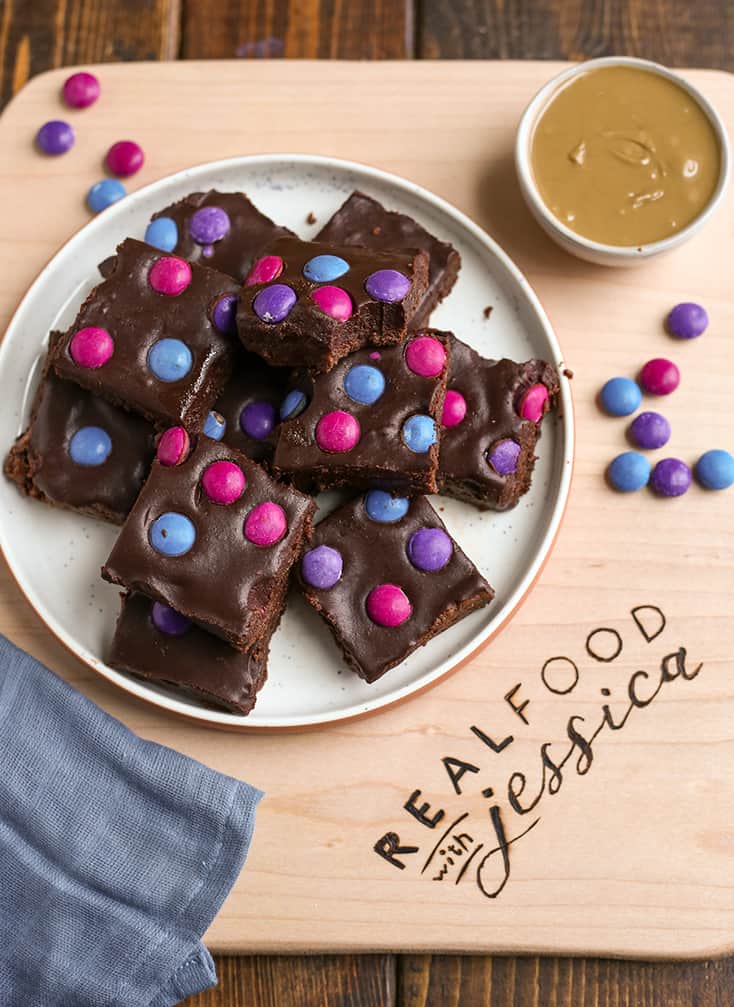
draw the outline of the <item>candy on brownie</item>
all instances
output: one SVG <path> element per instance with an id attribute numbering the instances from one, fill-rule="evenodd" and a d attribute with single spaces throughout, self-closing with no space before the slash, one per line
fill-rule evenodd
<path id="1" fill-rule="evenodd" d="M 183 426 L 169 428 L 160 438 L 150 474 L 101 572 L 104 579 L 169 606 L 244 652 L 271 631 L 283 609 L 290 571 L 310 534 L 315 505 L 312 499 L 271 479 L 263 468 L 226 443 L 201 435 L 189 437 Z"/>
<path id="2" fill-rule="evenodd" d="M 516 505 L 519 499 L 530 487 L 535 458 L 534 450 L 539 437 L 541 420 L 557 402 L 559 383 L 555 368 L 541 359 L 517 363 L 507 359 L 495 360 L 486 359 L 456 337 L 450 336 L 451 368 L 443 410 L 438 476 L 440 492 L 472 503 L 483 509 L 505 510 Z"/>
<path id="3" fill-rule="evenodd" d="M 256 208 L 243 192 L 220 192 L 214 189 L 206 192 L 195 192 L 154 214 L 146 230 L 145 241 L 166 252 L 172 252 L 188 260 L 215 269 L 232 277 L 242 283 L 253 261 L 263 248 L 278 237 L 293 234 L 290 230 L 277 224 Z"/>
<path id="4" fill-rule="evenodd" d="M 449 367 L 446 335 L 433 329 L 410 335 L 404 344 L 384 349 L 365 348 L 342 359 L 330 372 L 312 377 L 306 372 L 297 375 L 280 411 L 283 418 L 278 434 L 273 464 L 275 472 L 305 489 L 327 489 L 342 486 L 367 488 L 375 486 L 408 494 L 435 492 L 439 457 L 438 434 Z"/>
<path id="5" fill-rule="evenodd" d="M 378 251 L 360 248 L 301 241 L 293 236 L 273 242 L 251 268 L 240 296 L 237 318 L 239 336 L 245 347 L 261 356 L 272 365 L 302 366 L 318 372 L 328 371 L 343 357 L 366 345 L 385 346 L 400 343 L 425 293 L 428 279 L 428 253 L 416 250 Z"/>
<path id="6" fill-rule="evenodd" d="M 244 715 L 250 712 L 255 704 L 257 694 L 267 678 L 267 662 L 270 636 L 261 639 L 245 652 L 236 650 L 223 640 L 208 633 L 168 606 L 155 602 L 140 594 L 124 595 L 107 663 L 112 667 L 213 706 Z"/>
<path id="7" fill-rule="evenodd" d="M 362 678 L 371 684 L 429 640 L 471 612 L 489 603 L 495 594 L 490 586 L 448 533 L 438 515 L 424 496 L 412 500 L 392 496 L 381 490 L 372 490 L 334 511 L 316 527 L 312 541 L 299 566 L 299 582 L 309 603 L 325 619 L 349 666 Z"/>
<path id="8" fill-rule="evenodd" d="M 355 190 L 326 223 L 316 237 L 317 241 L 346 245 L 357 245 L 379 249 L 418 248 L 429 254 L 429 279 L 428 288 L 410 324 L 411 328 L 421 328 L 427 324 L 430 314 L 452 289 L 460 269 L 461 261 L 459 253 L 449 242 L 441 241 L 408 215 L 386 209 L 374 198 Z"/>
<path id="9" fill-rule="evenodd" d="M 235 350 L 229 331 L 238 287 L 230 277 L 173 256 L 165 255 L 142 242 L 127 238 L 118 248 L 114 264 L 104 280 L 92 290 L 81 307 L 74 322 L 55 347 L 53 363 L 59 377 L 73 381 L 116 405 L 139 413 L 157 424 L 181 423 L 193 431 L 199 429 L 229 376 Z"/>
<path id="10" fill-rule="evenodd" d="M 145 419 L 115 407 L 71 382 L 59 379 L 50 367 L 50 350 L 32 406 L 28 428 L 19 436 L 6 457 L 4 471 L 20 490 L 35 499 L 119 524 L 124 521 L 146 478 L 154 453 L 154 429 Z M 51 333 L 51 347 L 59 339 L 61 333 Z"/>

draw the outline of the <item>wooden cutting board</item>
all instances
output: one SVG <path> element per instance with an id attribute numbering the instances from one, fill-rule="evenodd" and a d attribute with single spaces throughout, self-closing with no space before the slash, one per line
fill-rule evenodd
<path id="1" fill-rule="evenodd" d="M 561 537 L 538 585 L 509 628 L 471 663 L 429 692 L 376 716 L 312 733 L 238 736 L 189 725 L 135 701 L 85 670 L 46 632 L 4 569 L 0 583 L 0 628 L 143 736 L 168 744 L 266 790 L 248 865 L 211 929 L 208 942 L 216 951 L 420 950 L 577 953 L 651 957 L 704 956 L 734 951 L 734 491 L 716 494 L 695 488 L 678 500 L 613 495 L 602 480 L 605 466 L 624 446 L 625 421 L 602 416 L 594 396 L 608 376 L 633 373 L 650 356 L 671 356 L 682 368 L 681 388 L 661 406 L 674 427 L 667 453 L 692 462 L 709 447 L 733 448 L 731 387 L 734 379 L 733 196 L 699 237 L 668 257 L 620 272 L 579 263 L 554 247 L 533 223 L 520 198 L 512 168 L 512 136 L 523 106 L 560 64 L 468 62 L 360 63 L 244 62 L 145 63 L 98 67 L 104 98 L 90 111 L 63 110 L 57 95 L 67 70 L 36 77 L 14 100 L 0 119 L 0 320 L 4 326 L 26 287 L 57 248 L 89 218 L 82 200 L 111 141 L 134 136 L 148 157 L 133 187 L 200 161 L 258 152 L 310 152 L 362 160 L 413 179 L 455 203 L 488 230 L 525 270 L 551 315 L 574 378 L 579 447 L 571 499 Z M 661 322 L 666 311 L 682 298 L 702 301 L 713 319 L 705 337 L 684 345 L 665 336 Z M 32 137 L 43 120 L 67 115 L 79 129 L 76 147 L 61 159 L 43 159 L 32 151 Z M 689 72 L 731 126 L 734 122 L 734 78 L 717 71 Z"/>

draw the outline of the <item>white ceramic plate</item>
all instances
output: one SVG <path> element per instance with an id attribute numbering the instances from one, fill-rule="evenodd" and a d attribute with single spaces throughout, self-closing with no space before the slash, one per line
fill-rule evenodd
<path id="1" fill-rule="evenodd" d="M 448 499 L 438 501 L 448 529 L 496 589 L 496 600 L 438 637 L 371 686 L 348 671 L 326 627 L 299 597 L 291 596 L 282 624 L 272 641 L 268 680 L 248 718 L 211 710 L 113 670 L 104 663 L 117 616 L 119 589 L 100 580 L 99 571 L 118 532 L 114 527 L 24 498 L 8 480 L 0 479 L 0 546 L 22 590 L 48 627 L 86 664 L 130 693 L 166 709 L 221 726 L 273 729 L 333 722 L 382 708 L 438 680 L 504 625 L 532 585 L 555 539 L 570 486 L 573 448 L 573 417 L 568 382 L 561 376 L 563 420 L 546 420 L 532 490 L 507 514 L 482 513 L 467 504 Z M 49 330 L 70 325 L 80 302 L 99 278 L 96 267 L 126 235 L 142 238 L 151 213 L 197 189 L 244 190 L 264 212 L 308 239 L 355 187 L 364 190 L 392 209 L 404 211 L 459 249 L 463 264 L 455 289 L 435 313 L 431 324 L 452 330 L 486 356 L 522 359 L 537 356 L 559 364 L 562 355 L 545 313 L 523 275 L 485 232 L 446 202 L 408 181 L 367 166 L 307 155 L 261 155 L 201 165 L 160 180 L 132 194 L 93 220 L 65 245 L 34 282 L 11 321 L 0 349 L 0 375 L 5 401 L 0 422 L 0 445 L 4 451 L 26 424 L 39 363 Z M 320 222 L 310 227 L 304 221 L 311 211 Z M 490 321 L 482 314 L 486 305 L 494 307 Z"/>

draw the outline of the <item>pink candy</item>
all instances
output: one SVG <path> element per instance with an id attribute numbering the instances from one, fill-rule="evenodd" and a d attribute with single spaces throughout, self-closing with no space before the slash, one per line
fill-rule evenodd
<path id="1" fill-rule="evenodd" d="M 270 501 L 267 501 L 256 506 L 247 516 L 244 527 L 244 534 L 248 541 L 258 546 L 266 547 L 275 544 L 287 533 L 287 521 L 285 513 L 280 506 Z"/>
<path id="2" fill-rule="evenodd" d="M 71 75 L 64 83 L 62 91 L 64 100 L 72 108 L 84 108 L 89 106 L 97 100 L 100 94 L 100 85 L 98 79 L 90 73 L 82 71 Z"/>
<path id="3" fill-rule="evenodd" d="M 446 350 L 440 341 L 430 336 L 419 336 L 409 342 L 405 353 L 406 363 L 409 369 L 417 375 L 425 377 L 434 377 L 441 374 L 446 360 Z"/>
<path id="4" fill-rule="evenodd" d="M 360 425 L 357 419 L 351 414 L 338 410 L 326 414 L 318 421 L 315 432 L 316 442 L 321 449 L 330 453 L 340 453 L 352 450 L 359 442 L 361 435 Z"/>
<path id="5" fill-rule="evenodd" d="M 133 141 L 127 140 L 115 142 L 109 149 L 106 156 L 106 164 L 111 173 L 120 177 L 127 177 L 136 173 L 142 166 L 144 162 L 144 153 L 141 147 Z"/>
<path id="6" fill-rule="evenodd" d="M 539 422 L 543 416 L 545 406 L 549 399 L 549 394 L 547 388 L 542 384 L 538 383 L 530 386 L 521 398 L 518 410 L 520 417 L 531 422 Z"/>
<path id="7" fill-rule="evenodd" d="M 233 503 L 240 498 L 245 489 L 246 479 L 242 469 L 234 463 L 226 460 L 221 460 L 208 465 L 202 476 L 202 487 L 207 497 L 214 503 L 226 505 Z M 247 536 L 247 525 L 245 532 Z"/>
<path id="8" fill-rule="evenodd" d="M 376 586 L 369 594 L 366 601 L 367 612 L 371 620 L 378 625 L 389 628 L 397 627 L 406 621 L 412 613 L 412 607 L 408 598 L 401 588 L 391 582 Z"/>
<path id="9" fill-rule="evenodd" d="M 456 426 L 462 422 L 465 417 L 467 410 L 467 404 L 465 398 L 460 392 L 453 390 L 448 390 L 445 397 L 442 418 L 442 426 L 445 428 L 451 428 Z"/>
<path id="10" fill-rule="evenodd" d="M 90 369 L 97 369 L 101 367 L 112 357 L 114 350 L 114 342 L 112 337 L 106 329 L 95 327 L 86 327 L 76 332 L 70 341 L 69 351 L 72 359 L 78 366 Z"/>
<path id="11" fill-rule="evenodd" d="M 349 294 L 339 287 L 326 285 L 313 290 L 310 297 L 324 313 L 339 321 L 346 321 L 352 316 L 354 308 L 352 300 Z"/>
<path id="12" fill-rule="evenodd" d="M 192 272 L 189 263 L 182 259 L 174 256 L 166 256 L 158 259 L 151 268 L 149 274 L 149 284 L 158 293 L 170 296 L 176 296 L 182 293 L 189 285 L 192 279 Z"/>
<path id="13" fill-rule="evenodd" d="M 644 365 L 640 374 L 640 383 L 648 393 L 656 395 L 666 395 L 672 393 L 678 386 L 680 382 L 680 373 L 676 364 L 666 358 L 655 358 L 650 360 Z"/>
<path id="14" fill-rule="evenodd" d="M 247 287 L 254 285 L 270 282 L 276 278 L 282 273 L 284 266 L 282 258 L 278 256 L 271 255 L 260 258 L 254 262 L 245 279 L 244 284 Z"/>
<path id="15" fill-rule="evenodd" d="M 157 452 L 157 458 L 160 464 L 168 467 L 180 464 L 188 454 L 190 442 L 188 432 L 182 427 L 171 427 L 163 433 L 158 441 Z"/>

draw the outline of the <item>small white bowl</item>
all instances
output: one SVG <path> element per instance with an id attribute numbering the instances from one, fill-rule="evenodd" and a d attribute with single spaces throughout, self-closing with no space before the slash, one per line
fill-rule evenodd
<path id="1" fill-rule="evenodd" d="M 515 164 L 522 194 L 531 212 L 544 231 L 559 245 L 568 252 L 582 259 L 601 265 L 627 266 L 676 247 L 696 233 L 713 213 L 721 201 L 728 186 L 730 171 L 730 147 L 725 127 L 716 110 L 700 91 L 676 73 L 657 63 L 630 57 L 605 57 L 582 62 L 563 71 L 541 88 L 526 108 L 520 121 L 515 141 Z M 590 70 L 614 66 L 624 66 L 647 70 L 674 82 L 693 98 L 709 119 L 718 139 L 720 150 L 720 172 L 716 187 L 709 201 L 700 213 L 683 229 L 661 240 L 637 246 L 619 246 L 600 243 L 574 232 L 553 215 L 541 197 L 532 174 L 530 153 L 534 127 L 540 116 L 560 88 L 573 78 Z"/>

